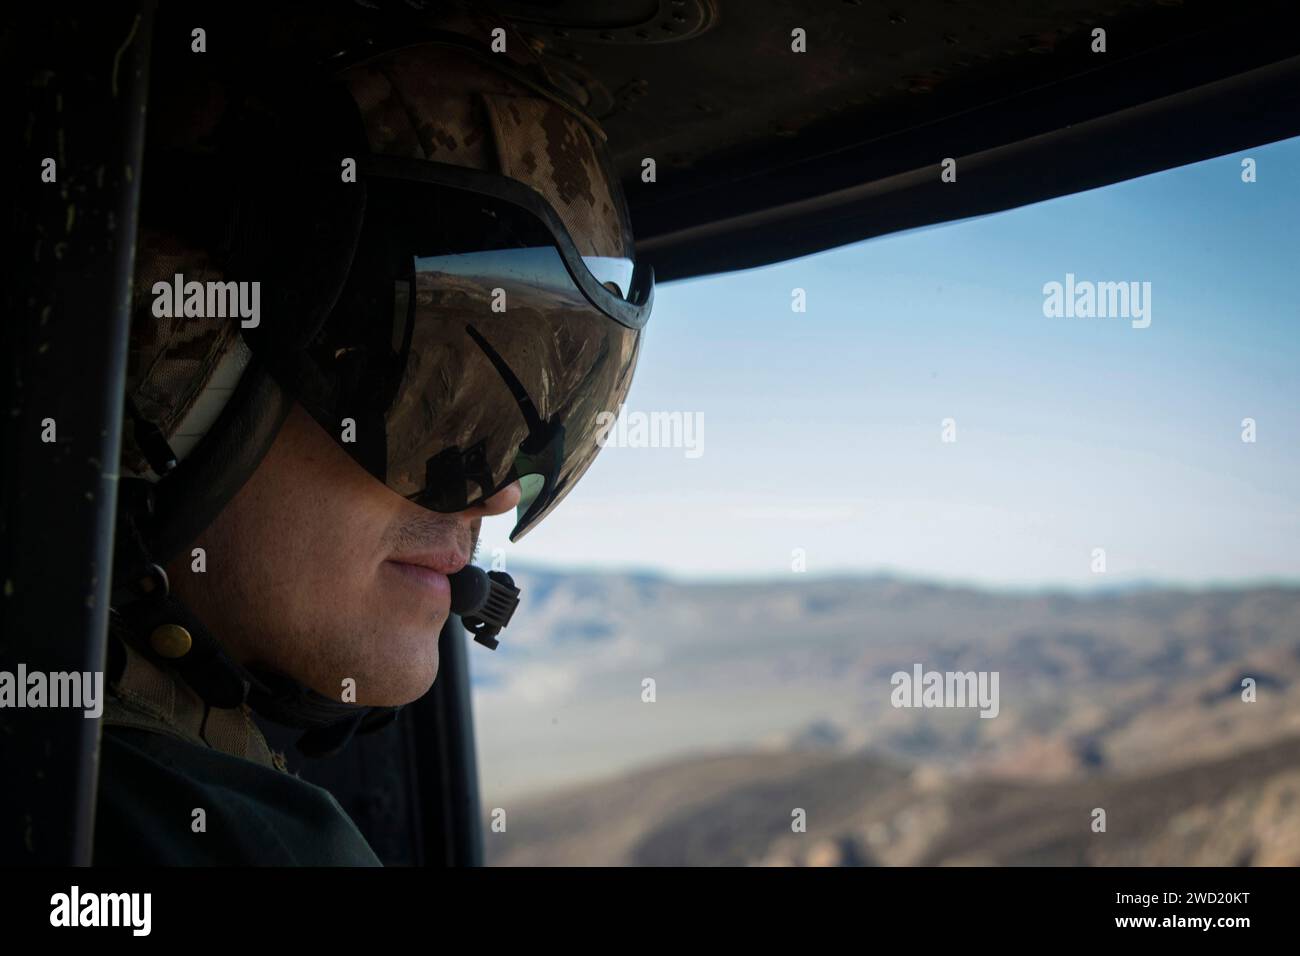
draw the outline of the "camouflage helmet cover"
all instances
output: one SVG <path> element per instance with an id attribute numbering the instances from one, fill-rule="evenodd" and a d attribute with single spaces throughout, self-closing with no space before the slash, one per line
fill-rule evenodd
<path id="1" fill-rule="evenodd" d="M 622 191 L 606 165 L 604 134 L 597 123 L 561 92 L 525 41 L 508 26 L 476 14 L 454 12 L 440 17 L 432 26 L 468 39 L 465 48 L 417 41 L 363 58 L 342 69 L 338 75 L 358 107 L 371 152 L 466 166 L 516 179 L 540 193 L 555 210 L 583 256 L 632 257 L 632 236 Z M 211 428 L 229 399 L 252 355 L 235 321 L 228 318 L 158 317 L 152 312 L 154 284 L 182 273 L 187 280 L 220 281 L 225 274 L 218 256 L 144 220 L 141 224 L 127 374 L 127 395 L 143 419 L 155 424 L 181 460 Z M 208 86 L 200 109 L 162 115 L 167 139 L 202 144 L 217 130 L 225 104 L 220 91 Z M 157 479 L 136 438 L 134 422 L 128 417 L 123 434 L 123 473 Z M 505 30 L 505 52 L 491 53 L 493 30 Z"/>

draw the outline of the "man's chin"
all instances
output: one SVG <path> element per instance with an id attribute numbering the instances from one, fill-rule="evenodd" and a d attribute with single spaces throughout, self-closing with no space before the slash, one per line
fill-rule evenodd
<path id="1" fill-rule="evenodd" d="M 384 703 L 369 705 L 372 706 L 403 706 L 414 702 L 424 696 L 433 687 L 438 671 L 438 661 L 435 656 L 428 678 L 415 684 L 409 684 L 404 688 L 388 694 Z"/>
<path id="2" fill-rule="evenodd" d="M 410 704 L 422 697 L 430 690 L 437 676 L 439 665 L 438 650 L 434 647 L 431 660 L 421 661 L 419 665 L 399 667 L 393 672 L 356 681 L 355 701 L 359 706 L 376 707 L 392 707 Z"/>

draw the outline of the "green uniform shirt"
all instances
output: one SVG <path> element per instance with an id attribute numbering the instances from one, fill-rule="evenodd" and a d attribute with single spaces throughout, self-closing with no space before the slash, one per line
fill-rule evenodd
<path id="1" fill-rule="evenodd" d="M 329 792 L 288 772 L 281 755 L 270 750 L 245 707 L 230 709 L 211 708 L 174 674 L 155 665 L 127 645 L 127 664 L 120 678 L 111 684 L 104 711 L 93 863 L 97 865 L 269 865 L 378 866 L 382 864 L 352 820 Z"/>

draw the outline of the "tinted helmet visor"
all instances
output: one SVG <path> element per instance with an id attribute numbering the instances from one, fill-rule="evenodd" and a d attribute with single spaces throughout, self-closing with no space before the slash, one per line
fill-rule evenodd
<path id="1" fill-rule="evenodd" d="M 593 462 L 610 415 L 616 415 L 627 394 L 654 295 L 650 269 L 628 259 L 580 255 L 555 214 L 528 186 L 473 170 L 376 157 L 367 178 L 366 223 L 348 284 L 330 320 L 313 342 L 295 374 L 300 401 L 335 435 L 346 418 L 356 422 L 354 434 L 342 447 L 392 490 L 429 509 L 453 514 L 477 504 L 518 480 L 523 494 L 511 540 L 519 540 L 557 505 Z"/>

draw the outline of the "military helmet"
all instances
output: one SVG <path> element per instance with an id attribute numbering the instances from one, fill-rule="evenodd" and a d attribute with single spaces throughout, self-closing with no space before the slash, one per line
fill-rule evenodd
<path id="1" fill-rule="evenodd" d="M 455 10 L 412 18 L 394 31 L 390 20 L 344 18 L 333 31 L 314 25 L 315 62 L 286 61 L 267 51 L 202 60 L 183 46 L 154 76 L 130 342 L 122 473 L 149 482 L 153 509 L 145 534 L 163 560 L 202 530 L 256 467 L 293 401 L 299 401 L 336 439 L 352 424 L 343 448 L 390 488 L 436 511 L 460 511 L 518 479 L 525 491 L 513 540 L 535 527 L 579 479 L 599 449 L 597 415 L 616 410 L 627 392 L 653 295 L 649 267 L 635 264 L 629 216 L 598 122 L 553 78 L 520 35 L 492 17 Z M 226 35 L 210 28 L 207 57 Z"/>

